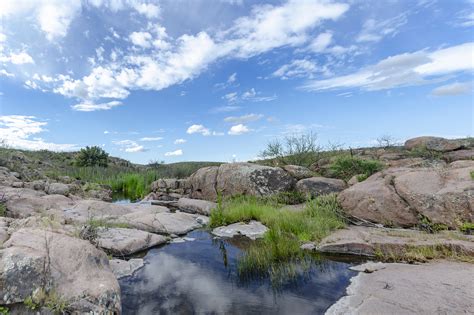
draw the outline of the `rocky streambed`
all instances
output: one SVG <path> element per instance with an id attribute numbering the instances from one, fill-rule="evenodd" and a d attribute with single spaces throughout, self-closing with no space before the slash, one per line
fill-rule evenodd
<path id="1" fill-rule="evenodd" d="M 90 192 L 76 182 L 25 181 L 20 174 L 0 167 L 0 311 L 13 314 L 88 313 L 170 313 L 226 313 L 311 314 L 327 312 L 331 314 L 364 313 L 473 313 L 474 238 L 457 231 L 461 227 L 471 231 L 474 217 L 474 156 L 465 152 L 454 159 L 454 155 L 466 150 L 465 145 L 424 137 L 408 144 L 407 148 L 421 143 L 432 150 L 441 150 L 451 157 L 447 161 L 416 159 L 385 154 L 388 167 L 360 182 L 357 177 L 347 181 L 317 176 L 311 171 L 299 166 L 271 167 L 245 163 L 236 163 L 200 169 L 188 179 L 162 179 L 152 184 L 152 193 L 139 203 L 110 203 L 110 192 L 101 186 Z M 316 242 L 301 244 L 308 258 L 292 265 L 283 263 L 289 274 L 253 274 L 250 278 L 239 272 L 238 261 L 249 244 L 268 230 L 259 221 L 240 222 L 217 228 L 212 235 L 206 227 L 219 195 L 230 196 L 241 194 L 266 197 L 295 191 L 314 198 L 331 193 L 338 193 L 338 201 L 351 224 Z M 400 261 L 414 264 L 357 265 L 364 260 Z M 287 215 L 304 210 L 304 204 L 284 207 Z M 351 255 L 348 261 L 324 255 Z"/>

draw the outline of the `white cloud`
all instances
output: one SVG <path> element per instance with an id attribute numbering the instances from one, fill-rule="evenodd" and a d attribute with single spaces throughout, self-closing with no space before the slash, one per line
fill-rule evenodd
<path id="1" fill-rule="evenodd" d="M 143 15 L 150 19 L 154 18 L 158 18 L 160 15 L 160 7 L 157 5 L 149 3 L 142 3 L 140 4 L 135 4 L 134 7 L 137 11 L 138 12 Z"/>
<path id="2" fill-rule="evenodd" d="M 0 72 L 0 76 L 12 77 L 16 76 L 12 73 L 11 73 L 4 69 L 1 69 Z"/>
<path id="3" fill-rule="evenodd" d="M 190 134 L 201 134 L 205 136 L 207 136 L 211 135 L 211 134 L 210 130 L 202 125 L 193 124 L 195 125 L 191 125 L 187 130 L 187 133 Z"/>
<path id="4" fill-rule="evenodd" d="M 71 106 L 73 110 L 77 111 L 88 112 L 98 111 L 105 110 L 109 110 L 117 106 L 123 105 L 122 104 L 122 102 L 116 101 L 110 101 L 112 102 L 98 104 L 90 103 L 82 103 Z"/>
<path id="5" fill-rule="evenodd" d="M 38 137 L 32 138 L 35 135 L 42 133 L 46 131 L 47 122 L 40 121 L 34 116 L 8 115 L 4 116 L 0 116 L 0 138 L 4 143 L 5 145 L 17 148 L 32 150 L 43 150 L 43 149 L 55 151 L 69 151 L 77 149 L 76 145 L 72 144 L 59 144 L 47 142 Z"/>
<path id="6" fill-rule="evenodd" d="M 129 153 L 131 153 L 144 152 L 148 150 L 143 146 L 134 141 L 130 140 L 121 140 L 119 141 L 113 141 L 114 144 L 119 146 L 120 150 Z"/>
<path id="7" fill-rule="evenodd" d="M 472 83 L 467 82 L 463 83 L 456 82 L 456 83 L 449 84 L 437 87 L 438 88 L 433 89 L 432 94 L 432 95 L 439 96 L 449 96 L 467 94 L 471 92 L 473 88 L 473 87 Z"/>
<path id="8" fill-rule="evenodd" d="M 168 152 L 167 153 L 166 151 L 165 156 L 179 156 L 183 155 L 183 150 L 181 149 L 179 149 L 174 151 Z"/>
<path id="9" fill-rule="evenodd" d="M 263 116 L 262 114 L 246 114 L 248 115 L 236 116 L 230 116 L 225 118 L 224 121 L 230 123 L 239 124 L 246 123 L 259 120 L 264 117 Z"/>
<path id="10" fill-rule="evenodd" d="M 303 86 L 304 89 L 315 91 L 324 90 L 351 88 L 360 88 L 366 90 L 376 90 L 389 89 L 397 87 L 425 84 L 448 79 L 445 75 L 452 74 L 463 71 L 470 71 L 474 70 L 474 65 L 472 61 L 472 53 L 474 50 L 474 43 L 467 43 L 430 52 L 423 50 L 412 53 L 406 53 L 389 57 L 374 65 L 365 67 L 354 73 L 323 80 L 312 80 Z"/>
<path id="11" fill-rule="evenodd" d="M 159 141 L 163 139 L 163 137 L 142 137 L 144 138 L 140 138 L 140 141 L 146 142 Z"/>
<path id="12" fill-rule="evenodd" d="M 27 53 L 25 52 L 22 52 L 18 53 L 12 53 L 8 56 L 0 54 L 0 62 L 9 62 L 13 64 L 20 65 L 25 64 L 29 64 L 29 63 L 33 64 L 34 62 L 33 58 Z"/>
<path id="13" fill-rule="evenodd" d="M 212 109 L 211 112 L 216 113 L 231 112 L 236 111 L 242 108 L 240 106 L 230 105 L 225 105 L 227 106 L 223 106 L 217 107 Z"/>
<path id="14" fill-rule="evenodd" d="M 261 93 L 256 91 L 255 88 L 251 88 L 251 89 L 247 91 L 242 94 L 242 99 L 245 100 L 256 102 L 263 102 L 272 101 L 276 99 L 277 97 L 276 95 L 270 96 L 262 96 Z"/>
<path id="15" fill-rule="evenodd" d="M 279 77 L 282 79 L 287 79 L 295 77 L 307 77 L 312 78 L 314 74 L 320 70 L 315 62 L 307 59 L 298 59 L 290 61 L 292 62 L 282 66 L 274 72 L 273 72 L 272 76 Z"/>
<path id="16" fill-rule="evenodd" d="M 335 20 L 347 11 L 350 5 L 316 0 L 291 0 L 281 5 L 254 5 L 250 15 L 236 19 L 231 27 L 212 36 L 203 31 L 193 35 L 184 34 L 176 39 L 168 38 L 165 28 L 151 23 L 144 29 L 131 33 L 129 38 L 136 49 L 129 48 L 118 59 L 115 53 L 115 59 L 93 68 L 90 74 L 80 78 L 74 78 L 69 75 L 62 75 L 60 80 L 47 84 L 43 83 L 42 89 L 51 90 L 67 97 L 75 98 L 82 104 L 106 103 L 112 99 L 120 100 L 128 97 L 131 90 L 160 90 L 196 77 L 212 63 L 224 58 L 248 58 L 271 50 L 278 47 L 302 45 L 308 42 L 310 32 L 324 20 Z M 75 5 L 79 4 L 78 9 L 73 5 L 67 10 L 62 7 L 70 5 L 58 0 L 47 1 L 39 0 L 33 5 L 22 3 L 17 5 L 7 4 L 8 11 L 21 11 L 28 14 L 37 12 L 43 8 L 51 17 L 51 24 L 43 29 L 50 38 L 58 38 L 66 35 L 69 24 L 79 10 L 81 1 L 73 0 Z M 103 7 L 114 12 L 132 6 L 140 12 L 150 12 L 153 17 L 159 14 L 147 1 L 89 0 L 85 6 Z M 256 95 L 250 101 L 270 101 L 277 97 Z M 56 15 L 51 14 L 51 7 L 59 9 Z M 235 82 L 236 77 L 232 74 L 227 82 Z M 10 13 L 1 13 L 5 16 L 10 16 Z M 24 5 L 26 8 L 18 9 Z M 100 55 L 105 59 L 106 55 Z"/>
<path id="17" fill-rule="evenodd" d="M 230 103 L 235 103 L 238 99 L 238 94 L 237 92 L 233 92 L 231 93 L 225 94 L 222 98 L 229 102 Z"/>
<path id="18" fill-rule="evenodd" d="M 174 142 L 174 144 L 183 144 L 187 142 L 185 139 L 176 139 Z"/>
<path id="19" fill-rule="evenodd" d="M 151 47 L 152 43 L 151 44 L 152 36 L 150 33 L 146 32 L 132 32 L 129 37 L 130 41 L 135 45 L 140 47 L 147 48 Z"/>
<path id="20" fill-rule="evenodd" d="M 247 133 L 251 131 L 248 127 L 242 124 L 238 124 L 231 127 L 228 132 L 229 135 L 241 135 Z"/>
<path id="21" fill-rule="evenodd" d="M 331 32 L 325 32 L 327 33 L 322 33 L 317 36 L 310 44 L 308 47 L 311 51 L 316 52 L 322 52 L 331 44 L 333 36 Z"/>
<path id="22" fill-rule="evenodd" d="M 389 19 L 379 20 L 371 19 L 365 20 L 362 30 L 355 40 L 358 42 L 378 42 L 386 36 L 395 36 L 399 31 L 401 26 L 407 23 L 407 13 L 403 13 L 399 15 Z"/>

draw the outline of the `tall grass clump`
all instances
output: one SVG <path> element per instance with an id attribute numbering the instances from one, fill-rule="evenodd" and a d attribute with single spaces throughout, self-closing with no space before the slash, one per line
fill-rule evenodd
<path id="1" fill-rule="evenodd" d="M 345 221 L 335 195 L 326 195 L 307 202 L 305 209 L 301 212 L 296 212 L 285 210 L 273 199 L 265 199 L 248 196 L 243 196 L 219 202 L 219 206 L 211 213 L 210 222 L 211 227 L 231 224 L 237 222 L 255 220 L 260 221 L 269 228 L 263 239 L 254 242 L 245 251 L 239 262 L 239 273 L 244 276 L 261 275 L 268 275 L 272 277 L 281 273 L 284 268 L 293 262 L 304 262 L 305 254 L 300 248 L 302 243 L 311 241 L 318 242 L 332 231 L 345 226 Z"/>
<path id="2" fill-rule="evenodd" d="M 364 175 L 360 178 L 366 178 L 379 171 L 383 169 L 383 164 L 376 160 L 366 160 L 355 157 L 349 155 L 345 155 L 337 158 L 330 166 L 331 172 L 334 177 L 342 179 L 348 181 L 352 177 L 356 175 Z"/>

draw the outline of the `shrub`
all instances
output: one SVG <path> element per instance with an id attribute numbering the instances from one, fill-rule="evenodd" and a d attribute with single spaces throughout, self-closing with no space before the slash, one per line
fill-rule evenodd
<path id="1" fill-rule="evenodd" d="M 273 164 L 280 165 L 292 164 L 296 165 L 309 166 L 317 161 L 318 155 L 321 149 L 317 143 L 317 135 L 311 132 L 306 134 L 287 136 L 283 140 L 277 139 L 267 144 L 267 147 L 259 154 L 263 158 L 272 159 Z"/>
<path id="2" fill-rule="evenodd" d="M 474 180 L 474 171 L 471 171 L 470 174 L 472 180 Z"/>
<path id="3" fill-rule="evenodd" d="M 350 156 L 342 156 L 337 158 L 330 166 L 333 176 L 347 181 L 352 177 L 356 175 L 364 175 L 366 176 L 358 176 L 362 179 L 364 179 L 381 170 L 382 170 L 383 166 L 379 161 L 373 160 L 366 160 Z"/>
<path id="4" fill-rule="evenodd" d="M 87 146 L 86 148 L 81 149 L 76 157 L 75 164 L 80 167 L 91 167 L 95 166 L 106 167 L 108 166 L 108 154 L 101 148 L 97 146 L 93 146 L 91 147 Z"/>

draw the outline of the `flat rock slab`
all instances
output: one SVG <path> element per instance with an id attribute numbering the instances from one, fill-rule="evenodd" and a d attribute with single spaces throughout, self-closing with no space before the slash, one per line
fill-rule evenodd
<path id="1" fill-rule="evenodd" d="M 153 234 L 148 232 L 135 229 L 119 228 L 101 228 L 97 234 L 97 242 L 98 246 L 115 256 L 127 256 L 167 242 L 168 238 L 161 235 Z"/>
<path id="2" fill-rule="evenodd" d="M 217 205 L 216 203 L 204 200 L 193 199 L 187 198 L 180 198 L 177 203 L 177 207 L 181 210 L 186 212 L 202 214 L 203 215 L 210 215 L 212 209 L 216 209 Z"/>
<path id="3" fill-rule="evenodd" d="M 225 237 L 230 238 L 241 235 L 249 238 L 253 240 L 258 238 L 262 238 L 264 234 L 268 231 L 268 228 L 260 222 L 251 220 L 248 224 L 241 222 L 236 223 L 226 226 L 218 227 L 213 230 L 212 233 L 213 234 L 220 237 Z"/>
<path id="4" fill-rule="evenodd" d="M 64 216 L 67 221 L 78 223 L 84 223 L 91 219 L 114 219 L 128 214 L 140 212 L 141 213 L 152 213 L 167 212 L 170 210 L 164 207 L 147 204 L 117 204 L 96 200 L 81 200 L 75 204 L 75 205 L 64 210 Z"/>
<path id="5" fill-rule="evenodd" d="M 136 258 L 138 259 L 123 260 L 119 259 L 113 259 L 109 261 L 110 267 L 112 271 L 118 280 L 119 279 L 125 277 L 131 276 L 138 270 L 144 266 L 144 260 L 140 258 Z"/>
<path id="6" fill-rule="evenodd" d="M 428 246 L 436 246 L 440 245 L 455 251 L 468 255 L 474 256 L 474 236 L 465 235 L 455 232 L 447 231 L 434 234 L 430 234 L 415 230 L 380 228 L 375 228 L 356 226 L 352 226 L 345 229 L 338 230 L 321 241 L 316 250 L 326 253 L 349 254 L 365 256 L 374 256 L 377 252 L 386 255 L 399 254 L 409 248 Z"/>
<path id="7" fill-rule="evenodd" d="M 208 223 L 209 217 L 180 212 L 178 211 L 174 213 L 167 212 L 153 213 L 146 211 L 143 212 L 140 211 L 132 213 L 119 217 L 112 222 L 127 224 L 129 227 L 153 233 L 169 235 L 173 234 L 182 235 L 187 233 L 195 229 L 202 227 Z"/>
<path id="8" fill-rule="evenodd" d="M 370 273 L 361 272 L 351 280 L 351 284 L 347 289 L 347 295 L 341 299 L 327 310 L 326 314 L 450 314 L 465 314 L 474 312 L 474 264 L 446 261 L 438 261 L 432 263 L 419 265 L 401 264 L 387 264 L 382 268 Z"/>

